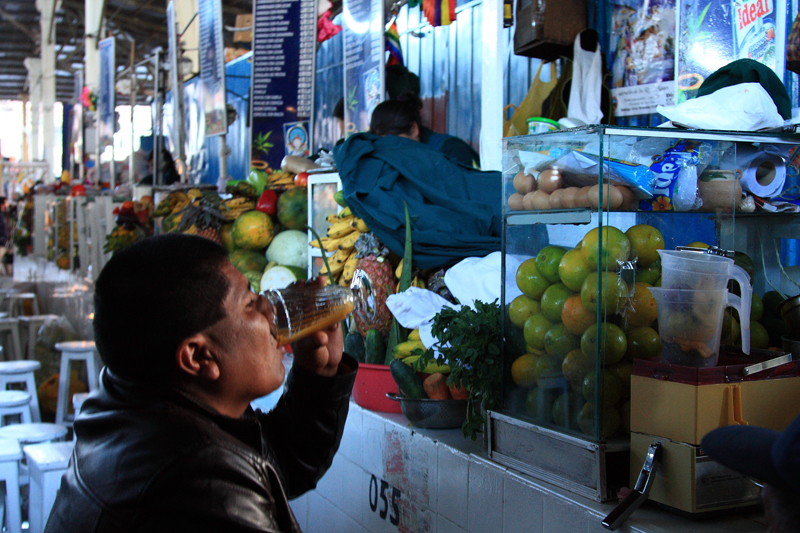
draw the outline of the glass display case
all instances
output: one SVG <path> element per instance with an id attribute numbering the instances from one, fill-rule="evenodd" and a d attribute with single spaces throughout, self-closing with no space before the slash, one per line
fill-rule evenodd
<path id="1" fill-rule="evenodd" d="M 314 229 L 321 238 L 326 236 L 330 222 L 326 219 L 331 215 L 337 215 L 342 208 L 334 199 L 334 194 L 342 188 L 338 173 L 328 171 L 321 173 L 309 173 L 308 184 L 308 208 L 309 226 Z M 324 265 L 321 254 L 333 255 L 318 248 L 309 246 L 308 259 L 308 279 L 315 278 Z M 312 232 L 308 231 L 309 242 L 315 238 Z"/>
<path id="2" fill-rule="evenodd" d="M 676 312 L 668 316 L 650 287 L 662 287 L 661 249 L 716 247 L 750 275 L 754 295 L 750 325 L 751 345 L 757 349 L 780 346 L 781 320 L 763 313 L 762 297 L 771 290 L 790 296 L 800 293 L 796 266 L 800 265 L 798 201 L 786 192 L 796 185 L 799 136 L 790 134 L 736 133 L 595 126 L 505 139 L 503 153 L 504 220 L 503 239 L 504 376 L 502 408 L 488 414 L 487 435 L 490 456 L 498 462 L 598 501 L 616 500 L 616 490 L 629 484 L 629 457 L 631 422 L 631 379 L 634 358 L 658 360 L 664 350 L 679 349 L 683 364 L 700 367 L 714 365 L 712 337 L 733 345 L 741 335 L 736 316 L 719 303 L 713 310 L 699 306 L 699 288 L 670 284 L 669 298 L 696 289 Z M 697 331 L 689 341 L 666 342 L 665 330 Z"/>

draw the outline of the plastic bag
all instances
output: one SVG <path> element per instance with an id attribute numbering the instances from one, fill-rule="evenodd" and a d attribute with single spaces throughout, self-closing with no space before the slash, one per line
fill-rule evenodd
<path id="1" fill-rule="evenodd" d="M 760 83 L 743 83 L 720 89 L 711 94 L 695 98 L 674 106 L 658 106 L 657 111 L 674 123 L 691 128 L 730 131 L 755 131 L 763 129 L 783 127 L 784 121 L 772 99 Z"/>
<path id="2" fill-rule="evenodd" d="M 555 62 L 550 62 L 550 82 L 543 82 L 541 78 L 541 73 L 544 63 L 540 65 L 536 75 L 527 94 L 515 111 L 510 120 L 504 122 L 504 137 L 520 135 L 524 135 L 528 133 L 527 120 L 532 117 L 540 116 L 542 112 L 542 103 L 546 99 L 557 83 L 557 75 Z"/>

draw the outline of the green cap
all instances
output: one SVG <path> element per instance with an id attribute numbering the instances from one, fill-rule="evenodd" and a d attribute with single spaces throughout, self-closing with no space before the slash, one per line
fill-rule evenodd
<path id="1" fill-rule="evenodd" d="M 781 116 L 787 120 L 791 118 L 792 114 L 791 102 L 787 91 L 780 79 L 772 69 L 757 61 L 750 59 L 738 59 L 712 73 L 703 83 L 698 90 L 697 97 L 711 94 L 722 88 L 743 83 L 760 83 L 773 100 Z"/>

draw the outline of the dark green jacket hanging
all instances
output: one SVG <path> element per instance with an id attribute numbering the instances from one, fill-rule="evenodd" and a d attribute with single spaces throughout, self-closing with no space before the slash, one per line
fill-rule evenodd
<path id="1" fill-rule="evenodd" d="M 405 222 L 404 201 L 408 206 L 412 228 L 414 266 L 424 269 L 450 266 L 466 257 L 482 256 L 501 249 L 501 209 L 502 181 L 500 172 L 492 171 L 482 172 L 459 165 L 440 152 L 414 140 L 391 135 L 383 137 L 359 132 L 334 149 L 333 153 L 342 183 L 346 203 L 356 215 L 362 218 L 382 242 L 392 251 L 402 256 L 405 238 Z"/>

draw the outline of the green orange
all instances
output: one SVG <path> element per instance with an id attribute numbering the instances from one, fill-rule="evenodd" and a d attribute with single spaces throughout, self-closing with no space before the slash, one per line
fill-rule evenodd
<path id="1" fill-rule="evenodd" d="M 619 262 L 628 261 L 631 249 L 630 239 L 620 230 L 613 226 L 603 226 L 602 229 L 594 228 L 587 233 L 582 240 L 581 249 L 587 266 L 594 269 L 618 270 Z"/>
<path id="2" fill-rule="evenodd" d="M 656 321 L 658 317 L 657 312 L 657 306 L 655 298 L 648 289 L 649 285 L 645 283 L 637 282 L 634 285 L 634 294 L 627 302 L 625 309 L 625 318 L 629 327 L 647 326 Z"/>
<path id="3" fill-rule="evenodd" d="M 581 349 L 575 349 L 566 354 L 562 363 L 562 372 L 566 380 L 574 387 L 582 387 L 583 380 L 587 373 L 595 368 L 595 364 L 593 359 L 585 356 Z"/>
<path id="4" fill-rule="evenodd" d="M 562 283 L 555 283 L 547 288 L 542 295 L 541 300 L 541 311 L 544 316 L 552 322 L 557 322 L 561 320 L 562 310 L 564 304 L 569 297 L 573 295 L 572 291 Z"/>
<path id="5" fill-rule="evenodd" d="M 661 351 L 661 343 L 659 335 L 652 327 L 646 326 L 630 328 L 626 333 L 627 347 L 628 353 L 631 358 L 650 359 L 660 356 Z"/>
<path id="6" fill-rule="evenodd" d="M 584 378 L 582 390 L 584 397 L 586 401 L 594 404 L 597 399 L 597 390 L 598 384 L 601 388 L 600 393 L 600 402 L 603 407 L 610 407 L 615 405 L 623 396 L 623 384 L 619 377 L 614 373 L 608 370 L 604 370 L 600 375 L 600 379 L 597 379 L 597 375 L 595 371 L 591 369 Z"/>
<path id="7" fill-rule="evenodd" d="M 580 347 L 580 340 L 578 336 L 569 333 L 563 323 L 556 323 L 549 328 L 544 337 L 545 349 L 548 356 L 556 357 L 560 360 L 564 358 L 569 352 Z"/>
<path id="8" fill-rule="evenodd" d="M 586 263 L 583 254 L 580 249 L 575 248 L 566 252 L 562 257 L 558 266 L 558 272 L 561 282 L 573 291 L 579 291 L 585 279 L 594 269 L 589 267 Z"/>
<path id="9" fill-rule="evenodd" d="M 595 417 L 595 408 L 591 403 L 587 402 L 581 410 L 578 416 L 578 425 L 583 432 L 592 437 L 596 437 L 602 440 L 608 439 L 619 430 L 621 423 L 621 419 L 620 414 L 615 407 L 604 408 L 600 411 L 599 420 L 599 434 L 596 434 Z"/>
<path id="10" fill-rule="evenodd" d="M 518 327 L 523 327 L 528 317 L 532 315 L 540 312 L 540 306 L 539 302 L 524 295 L 519 295 L 513 300 L 509 306 L 508 313 L 510 321 Z"/>
<path id="11" fill-rule="evenodd" d="M 602 305 L 602 311 L 604 316 L 616 314 L 621 308 L 624 296 L 628 294 L 628 288 L 626 284 L 616 272 L 602 271 L 600 273 L 594 272 L 587 277 L 582 286 L 580 291 L 582 303 L 587 310 L 597 312 L 599 305 Z"/>
<path id="12" fill-rule="evenodd" d="M 630 242 L 631 248 L 630 255 L 631 259 L 635 258 L 639 267 L 644 267 L 654 262 L 660 258 L 657 250 L 665 248 L 665 240 L 661 232 L 655 227 L 645 224 L 640 224 L 631 227 L 625 233 Z"/>
<path id="13" fill-rule="evenodd" d="M 548 245 L 541 249 L 536 255 L 535 262 L 537 269 L 550 283 L 555 283 L 560 281 L 559 272 L 559 265 L 562 258 L 565 254 L 567 250 L 563 247 L 554 245 Z"/>
<path id="14" fill-rule="evenodd" d="M 581 337 L 580 346 L 585 356 L 594 359 L 598 353 L 599 353 L 605 365 L 612 365 L 619 362 L 624 356 L 627 350 L 627 337 L 620 327 L 612 323 L 604 322 L 599 327 L 595 324 L 586 329 Z"/>
<path id="15" fill-rule="evenodd" d="M 521 263 L 516 273 L 516 282 L 518 287 L 523 294 L 534 300 L 539 300 L 550 283 L 538 270 L 535 262 L 535 258 L 530 258 Z"/>
<path id="16" fill-rule="evenodd" d="M 536 382 L 536 373 L 535 375 L 536 364 L 540 357 L 532 354 L 523 354 L 512 363 L 511 370 L 512 379 L 517 386 L 524 388 L 531 388 Z"/>
<path id="17" fill-rule="evenodd" d="M 538 350 L 543 350 L 545 346 L 544 336 L 552 325 L 552 324 L 543 314 L 536 314 L 530 316 L 526 321 L 523 328 L 523 331 L 526 344 Z"/>

